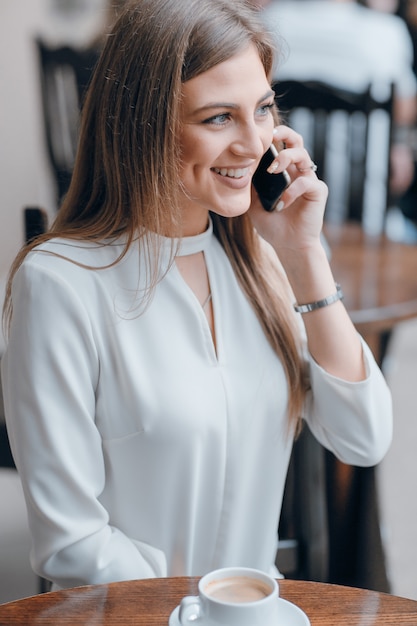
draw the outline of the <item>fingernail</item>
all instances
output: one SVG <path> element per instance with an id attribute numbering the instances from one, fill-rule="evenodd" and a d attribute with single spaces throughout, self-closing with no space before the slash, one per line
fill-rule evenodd
<path id="1" fill-rule="evenodd" d="M 279 161 L 273 161 L 269 167 L 267 168 L 267 172 L 271 174 L 275 173 L 277 170 L 279 166 Z"/>
<path id="2" fill-rule="evenodd" d="M 282 211 L 282 210 L 284 207 L 284 203 L 281 199 L 281 201 L 279 201 L 276 207 L 276 211 L 278 212 Z"/>

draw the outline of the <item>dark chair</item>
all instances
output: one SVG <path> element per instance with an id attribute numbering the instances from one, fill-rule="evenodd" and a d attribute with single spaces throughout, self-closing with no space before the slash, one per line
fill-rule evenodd
<path id="1" fill-rule="evenodd" d="M 5 423 L 0 421 L 0 468 L 10 468 L 15 469 L 15 466 L 11 451 Z"/>
<path id="2" fill-rule="evenodd" d="M 309 151 L 318 168 L 318 174 L 329 186 L 329 194 L 325 219 L 337 223 L 348 221 L 360 221 L 367 232 L 379 233 L 384 231 L 386 214 L 390 204 L 389 180 L 390 170 L 390 152 L 392 131 L 393 88 L 380 100 L 374 94 L 375 88 L 369 87 L 364 93 L 354 93 L 314 81 L 300 82 L 288 80 L 277 82 L 273 85 L 276 95 L 276 100 L 283 121 L 302 134 Z"/>
<path id="3" fill-rule="evenodd" d="M 29 243 L 39 235 L 45 232 L 47 228 L 48 222 L 48 218 L 45 210 L 39 207 L 24 207 L 24 219 L 25 241 L 27 243 Z"/>
<path id="4" fill-rule="evenodd" d="M 66 46 L 53 48 L 48 46 L 38 38 L 36 44 L 39 60 L 40 83 L 46 143 L 57 186 L 57 203 L 58 207 L 68 188 L 72 173 L 78 137 L 79 119 L 79 114 L 86 88 L 90 80 L 92 71 L 98 58 L 99 50 L 95 48 L 87 49 L 77 49 Z"/>
<path id="5" fill-rule="evenodd" d="M 373 468 L 351 468 L 338 462 L 333 455 L 314 441 L 310 432 L 306 428 L 301 437 L 294 445 L 284 497 L 277 561 L 286 576 L 373 588 L 382 591 L 389 591 L 384 569 L 383 557 L 376 510 L 375 476 Z M 385 229 L 385 218 L 391 202 L 389 186 L 393 96 L 392 88 L 381 101 L 375 97 L 371 88 L 358 95 L 317 82 L 280 81 L 274 84 L 276 99 L 282 120 L 301 133 L 312 158 L 317 165 L 319 177 L 328 184 L 329 194 L 325 217 L 325 221 L 341 224 L 352 221 L 360 223 L 365 232 L 380 235 Z M 378 562 L 371 563 L 365 556 L 365 545 L 373 543 L 372 556 L 378 555 Z M 387 334 L 382 332 L 380 341 L 386 350 Z M 367 511 L 369 519 L 365 526 L 360 511 Z"/>
<path id="6" fill-rule="evenodd" d="M 0 382 L 0 467 L 7 468 L 15 468 L 15 466 L 11 451 L 5 422 L 3 396 L 1 381 Z M 1 361 L 1 354 L 0 356 L 0 363 Z"/>
<path id="7" fill-rule="evenodd" d="M 286 482 L 279 531 L 279 537 L 276 564 L 281 573 L 287 578 L 327 582 L 328 578 L 329 556 L 327 512 L 326 478 L 325 457 L 324 450 L 311 433 L 308 427 L 304 425 L 304 429 L 294 444 Z"/>
<path id="8" fill-rule="evenodd" d="M 56 185 L 56 204 L 58 208 L 69 186 L 72 174 L 78 139 L 79 117 L 86 89 L 99 54 L 98 48 L 80 49 L 67 46 L 51 47 L 39 39 L 35 39 L 39 62 L 40 89 L 44 122 L 44 135 L 48 154 Z M 25 241 L 29 242 L 35 237 L 45 231 L 47 226 L 47 215 L 40 207 L 26 207 L 24 211 L 24 221 Z"/>

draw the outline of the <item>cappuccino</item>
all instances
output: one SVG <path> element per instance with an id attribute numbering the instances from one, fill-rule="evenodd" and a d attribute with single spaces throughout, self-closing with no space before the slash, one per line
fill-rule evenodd
<path id="1" fill-rule="evenodd" d="M 258 601 L 263 599 L 270 595 L 272 591 L 271 587 L 267 583 L 255 578 L 244 576 L 234 576 L 228 578 L 213 580 L 206 585 L 204 589 L 205 593 L 212 598 L 221 602 L 238 603 L 244 603 Z"/>

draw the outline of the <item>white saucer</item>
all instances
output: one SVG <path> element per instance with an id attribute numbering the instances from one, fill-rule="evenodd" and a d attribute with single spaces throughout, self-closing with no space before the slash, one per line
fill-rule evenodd
<path id="1" fill-rule="evenodd" d="M 279 597 L 279 624 L 285 624 L 285 626 L 312 626 L 306 614 L 296 605 Z M 171 614 L 169 620 L 169 626 L 181 626 L 178 618 L 179 606 L 177 606 Z"/>

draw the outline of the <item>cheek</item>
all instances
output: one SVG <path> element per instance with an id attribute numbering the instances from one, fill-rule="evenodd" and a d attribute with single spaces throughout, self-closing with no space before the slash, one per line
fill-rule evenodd
<path id="1" fill-rule="evenodd" d="M 184 182 L 190 182 L 198 180 L 202 181 L 206 173 L 209 173 L 212 161 L 205 145 L 201 142 L 196 141 L 192 144 L 184 147 L 182 151 L 181 168 L 181 175 Z"/>
<path id="2" fill-rule="evenodd" d="M 215 163 L 225 146 L 225 141 L 220 141 L 218 136 L 214 136 L 195 127 L 185 129 L 182 135 L 181 142 L 181 161 L 183 171 L 195 170 L 209 168 Z"/>
<path id="3" fill-rule="evenodd" d="M 198 168 L 201 161 L 200 148 L 200 144 L 197 138 L 196 139 L 183 141 L 181 145 L 181 161 L 180 165 L 183 182 L 190 182 L 190 179 Z"/>
<path id="4" fill-rule="evenodd" d="M 192 142 L 187 141 L 183 141 L 181 144 L 180 156 L 183 167 L 187 165 L 191 160 L 193 156 L 193 153 Z"/>
<path id="5" fill-rule="evenodd" d="M 264 148 L 264 152 L 267 150 L 273 141 L 273 133 L 275 126 L 273 119 L 271 117 L 271 122 L 265 129 L 262 133 L 261 138 Z"/>

